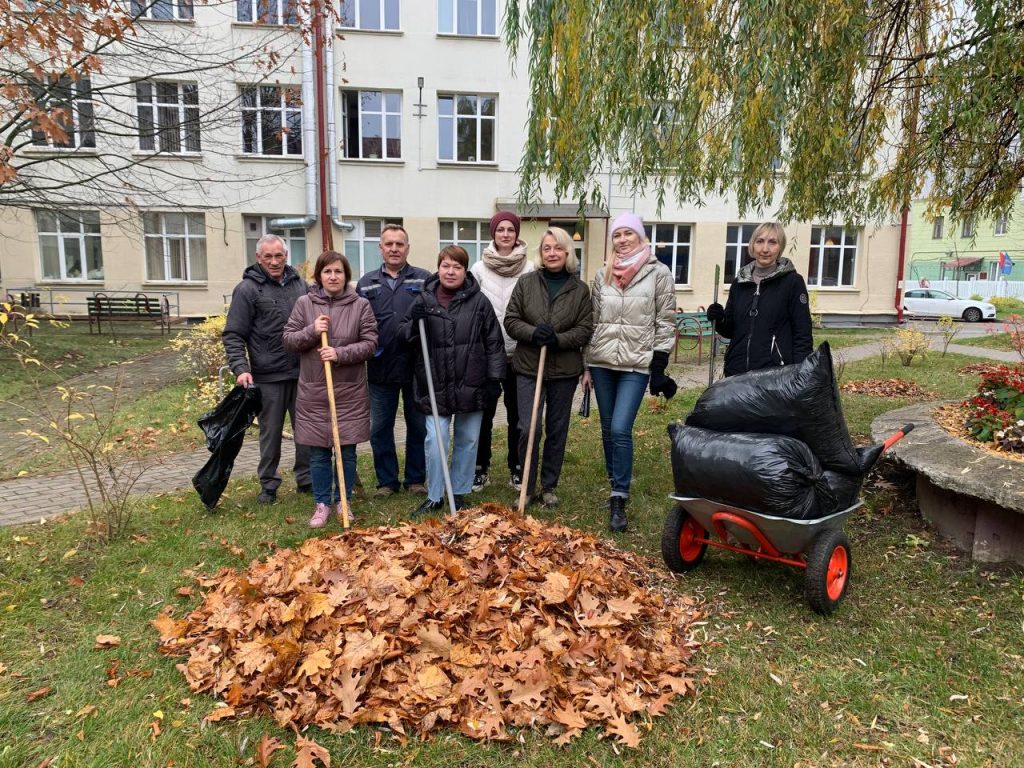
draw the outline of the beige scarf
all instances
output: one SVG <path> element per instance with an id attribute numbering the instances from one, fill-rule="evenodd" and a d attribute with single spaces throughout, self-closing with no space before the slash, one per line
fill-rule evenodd
<path id="1" fill-rule="evenodd" d="M 527 246 L 525 242 L 518 239 L 511 253 L 507 256 L 502 256 L 498 253 L 493 240 L 482 253 L 482 261 L 486 267 L 502 277 L 512 277 L 520 274 L 525 265 L 527 254 Z"/>
<path id="2" fill-rule="evenodd" d="M 650 247 L 645 244 L 639 251 L 627 257 L 621 257 L 616 253 L 612 266 L 612 276 L 620 290 L 625 290 L 642 266 L 650 260 L 651 256 Z"/>

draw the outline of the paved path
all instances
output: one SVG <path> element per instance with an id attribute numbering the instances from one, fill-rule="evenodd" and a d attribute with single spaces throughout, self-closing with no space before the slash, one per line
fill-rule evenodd
<path id="1" fill-rule="evenodd" d="M 0 526 L 38 522 L 82 508 L 88 503 L 79 478 L 75 471 L 64 471 L 51 475 L 26 477 L 0 482 Z M 210 456 L 204 447 L 189 453 L 172 455 L 149 464 L 134 488 L 135 493 L 152 495 L 191 487 L 191 478 Z M 125 386 L 145 391 L 166 383 L 178 374 L 174 366 L 174 353 L 153 353 L 118 368 L 124 376 Z M 681 363 L 672 366 L 670 372 L 682 388 L 706 387 L 708 372 L 707 364 L 695 365 Z M 950 344 L 950 352 L 1012 363 L 1020 361 L 1018 354 L 962 344 Z M 258 461 L 258 444 L 254 436 L 245 442 L 235 465 L 235 476 L 253 475 Z M 842 348 L 843 359 L 849 362 L 865 359 L 879 353 L 879 341 Z M 965 326 L 958 338 L 967 342 L 971 336 L 983 335 L 989 326 Z M 282 451 L 282 469 L 290 467 L 293 460 L 293 444 L 286 439 Z M 932 347 L 941 349 L 942 337 L 934 333 L 934 324 L 915 325 L 931 335 Z M 404 423 L 399 419 L 396 423 L 396 443 L 404 443 Z M 506 425 L 506 416 L 502 405 L 496 414 L 495 425 Z M 94 376 L 98 379 L 113 376 L 118 372 L 105 369 Z M 363 475 L 372 478 L 372 471 L 364 464 Z M 369 453 L 369 444 L 362 444 L 359 453 Z M 85 375 L 77 383 L 83 386 L 89 379 Z M 14 432 L 7 424 L 1 432 Z M 0 413 L 0 423 L 6 420 L 7 414 Z"/>

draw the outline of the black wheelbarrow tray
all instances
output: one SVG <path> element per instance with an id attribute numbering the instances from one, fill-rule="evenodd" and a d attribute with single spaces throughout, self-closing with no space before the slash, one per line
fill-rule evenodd
<path id="1" fill-rule="evenodd" d="M 818 519 L 799 520 L 767 515 L 725 503 L 704 498 L 672 494 L 675 503 L 664 522 L 661 544 L 663 559 L 670 570 L 680 573 L 692 570 L 702 562 L 709 546 L 741 553 L 752 558 L 770 560 L 805 570 L 805 596 L 811 608 L 821 615 L 830 615 L 843 599 L 846 593 L 852 569 L 850 542 L 842 528 L 846 518 L 864 503 L 862 499 L 842 510 Z M 911 431 L 914 425 L 908 424 L 882 444 L 876 458 Z"/>

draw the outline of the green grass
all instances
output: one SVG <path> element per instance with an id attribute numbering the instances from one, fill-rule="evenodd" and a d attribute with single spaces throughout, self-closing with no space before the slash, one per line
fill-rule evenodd
<path id="1" fill-rule="evenodd" d="M 385 731 L 362 726 L 340 737 L 313 729 L 306 733 L 331 750 L 334 765 L 397 766 L 667 766 L 818 766 L 937 765 L 998 766 L 1019 765 L 1024 733 L 1024 655 L 1020 651 L 1024 601 L 1024 578 L 1007 570 L 979 571 L 935 537 L 919 519 L 907 478 L 890 471 L 866 493 L 867 506 L 846 524 L 853 543 L 854 573 L 847 601 L 829 620 L 812 614 L 804 602 L 799 571 L 714 550 L 699 569 L 675 578 L 677 590 L 706 601 L 699 662 L 710 674 L 693 699 L 680 701 L 652 723 L 638 751 L 622 750 L 591 732 L 565 750 L 553 747 L 540 734 L 523 733 L 520 743 L 481 745 L 447 733 L 401 746 Z M 305 527 L 311 501 L 286 492 L 272 508 L 255 505 L 256 481 L 233 482 L 217 513 L 206 513 L 193 492 L 148 499 L 138 515 L 133 536 L 101 550 L 85 542 L 81 515 L 57 525 L 0 530 L 0 766 L 34 766 L 51 756 L 59 766 L 248 766 L 261 734 L 278 735 L 289 747 L 271 765 L 285 767 L 294 758 L 294 736 L 266 717 L 204 725 L 201 720 L 215 705 L 212 697 L 190 693 L 173 660 L 156 653 L 156 632 L 148 623 L 167 604 L 180 616 L 202 598 L 176 596 L 175 589 L 193 583 L 188 573 L 207 574 L 266 557 L 276 546 L 293 546 L 313 534 Z M 644 404 L 634 432 L 637 456 L 630 532 L 615 538 L 621 546 L 650 557 L 651 568 L 667 575 L 659 555 L 660 532 L 672 484 L 665 424 L 687 413 L 699 392 L 686 390 L 659 412 Z M 536 514 L 603 535 L 608 521 L 597 415 L 585 422 L 573 417 L 558 509 Z M 973 380 L 950 373 L 969 359 L 934 355 L 908 369 L 867 360 L 847 366 L 845 378 L 910 378 L 945 396 L 968 390 Z M 402 494 L 387 499 L 354 501 L 362 525 L 390 524 L 406 518 L 420 499 Z M 864 436 L 872 413 L 897 406 L 889 400 L 872 407 L 845 399 L 852 431 Z M 500 469 L 492 468 L 492 484 L 476 497 L 513 504 L 516 496 Z M 120 648 L 93 650 L 96 634 L 120 635 Z M 366 455 L 360 457 L 362 478 L 372 487 L 372 464 Z M 119 660 L 117 687 L 107 686 L 107 668 Z M 149 724 L 162 712 L 161 735 L 151 738 Z M 46 686 L 53 692 L 31 703 L 25 696 Z M 502 456 L 504 431 L 499 431 L 493 452 Z M 78 715 L 87 706 L 98 707 L 92 715 Z"/>
<path id="2" fill-rule="evenodd" d="M 43 363 L 45 367 L 32 367 L 41 387 L 49 387 L 69 378 L 93 371 L 110 364 L 132 359 L 167 346 L 168 338 L 153 330 L 152 323 L 116 322 L 114 333 L 90 334 L 88 323 L 76 322 L 65 328 L 54 327 L 44 320 L 30 336 L 23 330 L 20 335 L 30 343 L 30 349 L 26 346 L 26 352 Z M 0 401 L 13 399 L 34 392 L 33 387 L 10 352 L 0 348 Z"/>
<path id="3" fill-rule="evenodd" d="M 1015 351 L 1010 333 L 991 332 L 985 335 L 962 340 L 955 339 L 953 343 L 960 343 L 980 347 L 1004 351 Z"/>
<path id="4" fill-rule="evenodd" d="M 838 349 L 881 340 L 891 335 L 892 330 L 887 328 L 826 328 L 822 329 L 815 329 L 813 335 L 815 347 L 824 341 L 828 341 L 831 348 Z"/>

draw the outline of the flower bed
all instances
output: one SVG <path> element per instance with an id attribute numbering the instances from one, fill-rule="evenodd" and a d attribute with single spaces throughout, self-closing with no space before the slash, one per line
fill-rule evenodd
<path id="1" fill-rule="evenodd" d="M 1017 453 L 1024 453 L 1024 366 L 999 366 L 982 373 L 977 394 L 964 402 L 963 407 L 967 410 L 966 426 L 971 436 L 983 443 L 992 443 L 1001 450 Z"/>

